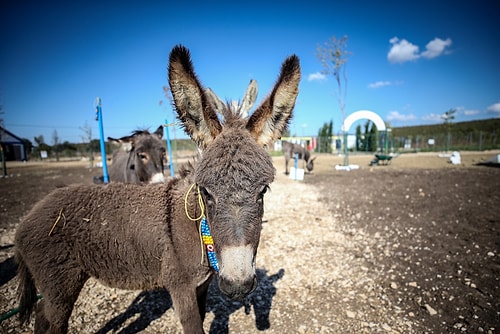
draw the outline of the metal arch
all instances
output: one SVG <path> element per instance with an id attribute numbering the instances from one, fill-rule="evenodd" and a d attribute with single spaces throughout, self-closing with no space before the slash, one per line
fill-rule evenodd
<path id="1" fill-rule="evenodd" d="M 376 126 L 378 131 L 386 131 L 386 127 L 384 121 L 379 115 L 372 111 L 366 110 L 359 110 L 349 115 L 344 121 L 342 128 L 343 132 L 347 132 L 354 122 L 363 119 L 368 119 L 373 122 Z"/>

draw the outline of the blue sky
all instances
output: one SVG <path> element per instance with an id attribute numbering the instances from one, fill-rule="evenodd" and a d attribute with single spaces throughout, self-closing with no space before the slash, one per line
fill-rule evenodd
<path id="1" fill-rule="evenodd" d="M 166 5 L 167 2 L 123 1 L 113 4 L 82 2 L 59 3 L 6 0 L 0 6 L 0 99 L 5 127 L 20 137 L 32 140 L 34 136 L 43 135 L 47 144 L 52 145 L 55 129 L 60 141 L 81 142 L 84 132 L 80 129 L 86 125 L 91 126 L 94 139 L 99 137 L 94 104 L 96 97 L 101 97 L 105 136 L 121 137 L 138 128 L 155 129 L 167 119 L 173 121 L 173 113 L 168 103 L 159 104 L 164 99 L 162 87 L 168 84 L 166 72 L 169 52 L 175 44 L 183 44 L 190 49 L 196 71 L 204 85 L 211 88 L 223 99 L 241 99 L 250 80 L 257 80 L 259 87 L 258 102 L 267 95 L 277 77 L 282 61 L 290 54 L 297 54 L 301 60 L 302 78 L 294 116 L 290 129 L 293 135 L 315 135 L 324 123 L 333 120 L 336 133 L 341 128 L 342 118 L 337 98 L 337 86 L 333 77 L 321 75 L 322 67 L 315 50 L 333 36 L 348 36 L 347 48 L 351 53 L 347 63 L 346 115 L 364 109 L 374 111 L 394 127 L 413 125 L 442 123 L 441 114 L 452 108 L 457 110 L 455 122 L 500 117 L 500 44 L 499 23 L 500 3 L 496 1 L 253 1 L 240 2 L 194 1 Z M 171 137 L 185 138 L 181 129 L 171 130 Z"/>

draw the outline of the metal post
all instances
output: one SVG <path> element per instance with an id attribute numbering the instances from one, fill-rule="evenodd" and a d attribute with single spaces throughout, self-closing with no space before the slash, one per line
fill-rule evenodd
<path id="1" fill-rule="evenodd" d="M 172 154 L 171 143 L 169 135 L 169 126 L 168 121 L 166 118 L 165 123 L 166 138 L 168 153 L 169 151 L 169 166 L 171 177 L 174 177 L 175 172 L 174 171 L 173 158 Z"/>
<path id="2" fill-rule="evenodd" d="M 105 146 L 104 135 L 102 117 L 101 100 L 98 96 L 96 99 L 96 121 L 97 119 L 99 125 L 100 139 L 100 144 L 102 160 L 103 175 L 103 179 L 104 183 L 108 183 L 109 181 L 109 177 L 107 167 L 106 151 Z"/>
<path id="3" fill-rule="evenodd" d="M 0 156 L 2 167 L 2 177 L 6 177 L 7 175 L 7 171 L 5 155 L 3 149 L 3 147 L 1 145 L 1 135 L 0 137 Z"/>

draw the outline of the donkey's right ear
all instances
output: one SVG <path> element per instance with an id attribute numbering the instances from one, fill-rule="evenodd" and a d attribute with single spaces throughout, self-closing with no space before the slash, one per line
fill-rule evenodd
<path id="1" fill-rule="evenodd" d="M 164 130 L 164 126 L 162 125 L 161 124 L 153 134 L 155 135 L 160 139 L 164 138 L 163 137 Z"/>
<path id="2" fill-rule="evenodd" d="M 177 45 L 172 50 L 170 54 L 168 71 L 169 83 L 178 117 L 182 123 L 186 132 L 197 144 L 200 149 L 205 149 L 222 130 L 222 128 L 213 106 L 207 100 L 203 87 L 195 74 L 189 51 L 188 49 L 181 45 Z"/>

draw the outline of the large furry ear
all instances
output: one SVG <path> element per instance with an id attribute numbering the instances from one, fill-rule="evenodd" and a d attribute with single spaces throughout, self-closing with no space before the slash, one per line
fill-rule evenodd
<path id="1" fill-rule="evenodd" d="M 263 146 L 269 145 L 274 141 L 278 139 L 286 128 L 292 116 L 292 113 L 298 93 L 298 88 L 301 75 L 300 64 L 299 59 L 296 55 L 292 55 L 283 62 L 280 75 L 271 93 L 261 104 L 250 117 L 247 123 L 246 127 L 258 143 Z"/>
<path id="2" fill-rule="evenodd" d="M 250 110 L 254 104 L 256 100 L 258 92 L 258 88 L 256 80 L 251 79 L 246 91 L 240 107 L 240 113 L 243 118 L 246 118 L 248 115 Z"/>
<path id="3" fill-rule="evenodd" d="M 210 104 L 211 103 L 212 104 L 214 109 L 222 115 L 225 108 L 225 104 L 210 88 L 206 88 L 205 93 Z"/>
<path id="4" fill-rule="evenodd" d="M 172 50 L 170 54 L 168 71 L 169 83 L 178 117 L 182 123 L 186 132 L 197 144 L 200 149 L 206 148 L 223 129 L 212 106 L 207 100 L 203 88 L 194 71 L 194 69 L 188 49 L 181 45 L 177 45 Z"/>

